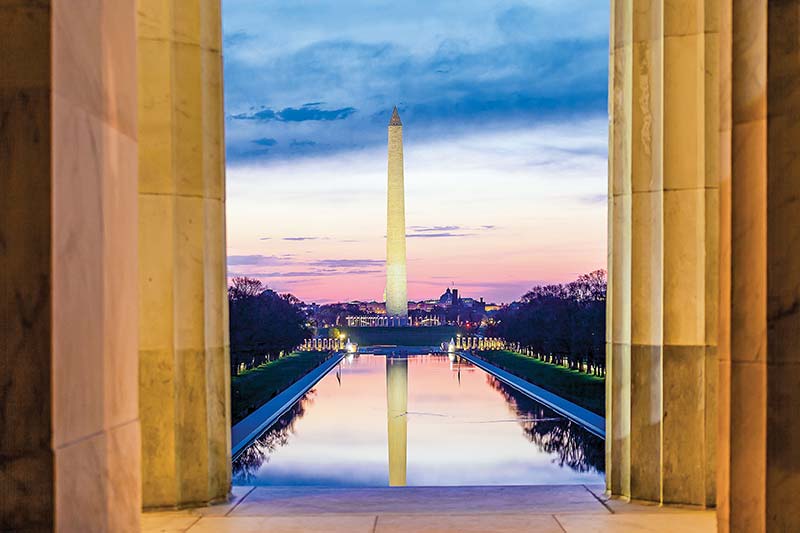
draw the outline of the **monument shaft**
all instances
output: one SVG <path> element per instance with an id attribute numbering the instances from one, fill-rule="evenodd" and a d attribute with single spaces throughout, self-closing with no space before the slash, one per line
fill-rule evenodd
<path id="1" fill-rule="evenodd" d="M 406 235 L 404 197 L 404 178 L 402 124 L 396 106 L 388 127 L 388 168 L 387 225 L 386 288 L 386 316 L 403 317 L 408 316 L 407 291 L 406 256 Z"/>

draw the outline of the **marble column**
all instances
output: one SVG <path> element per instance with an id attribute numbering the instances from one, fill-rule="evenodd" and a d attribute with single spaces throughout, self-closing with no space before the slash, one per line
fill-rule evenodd
<path id="1" fill-rule="evenodd" d="M 139 247 L 140 415 L 142 423 L 143 501 L 145 509 L 199 505 L 227 499 L 231 481 L 230 461 L 229 360 L 225 252 L 224 159 L 220 0 L 138 0 L 139 143 Z"/>
<path id="2" fill-rule="evenodd" d="M 714 504 L 715 407 L 716 403 L 717 199 L 716 148 L 718 144 L 717 108 L 717 37 L 715 1 L 615 0 L 612 5 L 609 105 L 609 258 L 607 418 L 607 487 L 612 494 L 640 500 L 708 506 Z"/>
<path id="3" fill-rule="evenodd" d="M 137 170 L 135 1 L 83 3 L 79 10 L 68 0 L 45 2 L 0 2 L 0 162 L 0 368 L 0 421 L 0 530 L 139 532 L 140 488 L 140 434 L 137 399 Z"/>
<path id="4" fill-rule="evenodd" d="M 800 78 L 800 1 L 726 0 L 722 10 L 722 107 L 720 128 L 722 192 L 721 211 L 720 371 L 719 513 L 719 530 L 741 532 L 800 531 L 797 503 L 800 492 L 800 423 L 796 415 L 800 399 L 800 236 Z"/>
<path id="5" fill-rule="evenodd" d="M 631 339 L 630 319 L 631 303 L 630 284 L 631 272 L 631 184 L 630 167 L 632 51 L 632 24 L 629 0 L 612 0 L 611 9 L 609 73 L 608 244 L 607 336 L 606 421 L 606 483 L 608 491 L 616 495 L 630 495 L 630 361 Z"/>

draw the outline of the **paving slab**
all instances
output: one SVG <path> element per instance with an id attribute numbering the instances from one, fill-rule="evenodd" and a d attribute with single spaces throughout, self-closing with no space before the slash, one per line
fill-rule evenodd
<path id="1" fill-rule="evenodd" d="M 188 511 L 167 511 L 165 512 L 148 512 L 142 514 L 141 523 L 141 529 L 142 533 L 182 533 L 197 522 L 201 517 Z"/>
<path id="2" fill-rule="evenodd" d="M 600 515 L 583 515 L 579 514 L 563 515 L 555 515 L 558 521 L 567 533 L 604 533 L 608 532 L 621 533 L 716 533 L 716 515 L 714 511 L 698 511 L 664 512 L 661 508 L 649 513 L 642 512 Z"/>
<path id="3" fill-rule="evenodd" d="M 688 511 L 704 511 L 699 506 L 679 505 L 661 505 L 657 503 L 638 501 L 630 502 L 623 498 L 613 497 L 605 493 L 605 487 L 601 485 L 586 485 L 587 489 L 591 491 L 611 512 L 616 514 L 635 513 L 684 513 Z"/>
<path id="4" fill-rule="evenodd" d="M 202 507 L 190 510 L 195 514 L 201 516 L 222 516 L 226 515 L 238 505 L 255 487 L 251 486 L 233 486 L 232 488 L 230 500 L 226 503 L 217 504 L 206 507 Z"/>
<path id="5" fill-rule="evenodd" d="M 488 532 L 499 533 L 533 532 L 542 533 L 563 533 L 562 529 L 552 515 L 518 514 L 497 514 L 473 515 L 379 515 L 374 533 L 484 533 Z"/>
<path id="6" fill-rule="evenodd" d="M 603 533 L 664 532 L 711 533 L 716 531 L 716 515 L 714 511 L 689 510 L 678 507 L 662 507 L 607 499 L 599 486 L 557 485 L 553 486 L 360 488 L 356 489 L 309 487 L 237 487 L 233 501 L 218 506 L 180 511 L 145 513 L 142 518 L 142 533 L 247 533 L 346 532 L 350 533 L 431 532 L 482 532 Z"/>
<path id="7" fill-rule="evenodd" d="M 204 517 L 189 529 L 187 533 L 352 533 L 373 533 L 377 516 L 327 516 L 265 517 Z"/>
<path id="8" fill-rule="evenodd" d="M 554 485 L 548 486 L 441 487 L 360 488 L 355 489 L 300 487 L 257 487 L 245 497 L 239 505 L 231 511 L 230 516 L 270 515 L 341 514 L 449 514 L 512 513 L 543 514 L 585 512 L 609 513 L 602 503 L 582 485 Z"/>

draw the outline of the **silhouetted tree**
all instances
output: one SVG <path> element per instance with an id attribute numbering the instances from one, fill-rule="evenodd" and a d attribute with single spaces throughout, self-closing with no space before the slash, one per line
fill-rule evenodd
<path id="1" fill-rule="evenodd" d="M 498 336 L 532 350 L 536 357 L 551 363 L 562 364 L 574 369 L 585 370 L 597 375 L 605 375 L 605 361 L 606 270 L 599 270 L 580 276 L 572 283 L 537 286 L 523 296 L 518 305 L 509 307 L 498 312 L 489 331 L 490 336 Z"/>
<path id="2" fill-rule="evenodd" d="M 240 367 L 251 368 L 259 365 L 299 346 L 303 341 L 311 336 L 311 330 L 306 324 L 307 318 L 301 308 L 301 302 L 290 294 L 280 295 L 274 291 L 263 286 L 260 280 L 244 277 L 238 277 L 233 279 L 228 290 L 230 325 L 231 365 L 233 374 L 237 374 Z"/>
<path id="3" fill-rule="evenodd" d="M 265 290 L 263 283 L 257 279 L 245 277 L 233 277 L 231 286 L 228 289 L 228 294 L 231 301 L 244 299 L 257 296 Z"/>

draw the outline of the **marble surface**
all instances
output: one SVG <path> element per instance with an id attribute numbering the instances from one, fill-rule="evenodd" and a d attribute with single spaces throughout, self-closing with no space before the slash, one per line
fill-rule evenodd
<path id="1" fill-rule="evenodd" d="M 715 512 L 626 503 L 608 499 L 601 486 L 568 486 L 402 488 L 362 489 L 268 488 L 237 487 L 238 492 L 233 502 L 221 507 L 224 513 L 216 513 L 213 506 L 194 510 L 143 514 L 142 533 L 171 532 L 339 532 L 494 532 L 660 532 L 691 531 L 695 533 L 710 533 L 716 530 Z"/>
<path id="2" fill-rule="evenodd" d="M 720 479 L 720 531 L 792 531 L 800 529 L 800 519 L 794 511 L 800 485 L 800 451 L 792 444 L 798 436 L 796 412 L 800 396 L 797 377 L 800 373 L 800 260 L 796 244 L 800 235 L 800 212 L 798 203 L 800 168 L 797 143 L 800 94 L 797 89 L 800 76 L 799 1 L 781 2 L 735 2 L 723 10 L 726 33 L 720 49 L 732 60 L 724 78 L 731 104 L 720 136 L 725 173 L 725 196 L 721 198 L 727 224 L 721 259 L 722 277 L 730 289 L 721 302 L 720 314 L 725 323 L 720 329 L 726 337 L 720 355 L 720 463 L 725 466 Z"/>
<path id="3" fill-rule="evenodd" d="M 17 528 L 50 529 L 53 523 L 54 459 L 50 444 L 52 436 L 51 371 L 52 294 L 49 289 L 52 273 L 50 194 L 51 183 L 50 14 L 46 6 L 15 3 L 12 7 L 0 3 L 0 23 L 4 29 L 0 44 L 0 142 L 0 314 L 0 395 L 0 457 L 0 531 Z"/>
<path id="4" fill-rule="evenodd" d="M 716 163 L 707 163 L 718 156 L 718 22 L 713 4 L 667 0 L 613 0 L 612 5 L 610 82 L 609 185 L 608 409 L 607 476 L 610 489 L 617 495 L 674 503 L 713 505 L 715 484 L 714 437 L 714 405 L 716 401 L 716 372 L 709 372 L 707 353 L 715 353 L 719 273 L 712 259 L 718 252 Z"/>
<path id="5" fill-rule="evenodd" d="M 139 252 L 140 410 L 142 423 L 143 497 L 145 508 L 181 507 L 225 499 L 230 488 L 230 391 L 226 275 L 224 180 L 224 131 L 222 121 L 222 91 L 220 6 L 218 1 L 195 2 L 190 5 L 170 0 L 144 0 L 138 3 L 138 82 L 139 88 L 138 129 L 140 141 L 138 194 L 141 213 L 138 230 Z"/>
<path id="6" fill-rule="evenodd" d="M 129 67 L 135 60 L 135 1 L 122 0 L 112 3 L 86 2 L 78 9 L 66 2 L 0 2 L 0 24 L 4 29 L 0 45 L 0 116 L 0 154 L 3 197 L 0 242 L 3 276 L 2 337 L 12 342 L 1 350 L 11 358 L 0 386 L 4 409 L 0 449 L 4 458 L 0 473 L 0 530 L 47 530 L 54 526 L 63 531 L 139 530 L 140 492 L 136 312 L 137 153 L 135 71 Z"/>
<path id="7" fill-rule="evenodd" d="M 4 299 L 2 338 L 11 340 L 15 362 L 2 385 L 3 403 L 16 414 L 2 417 L 11 434 L 1 434 L 3 463 L 0 514 L 0 529 L 57 529 L 66 531 L 139 530 L 140 493 L 136 313 L 137 152 L 136 135 L 135 2 L 93 0 L 78 9 L 66 2 L 2 2 L 0 15 L 4 33 L 0 43 L 2 60 L 0 150 L 3 197 L 0 243 L 4 288 L 7 279 L 13 299 Z"/>
<path id="8" fill-rule="evenodd" d="M 52 210 L 53 224 L 52 247 L 52 335 L 53 451 L 55 459 L 55 519 L 59 530 L 94 531 L 104 530 L 129 531 L 138 529 L 141 500 L 140 461 L 140 429 L 138 417 L 137 248 L 137 198 L 136 85 L 133 65 L 136 51 L 135 2 L 126 0 L 108 6 L 90 2 L 79 9 L 60 1 L 52 5 Z"/>

